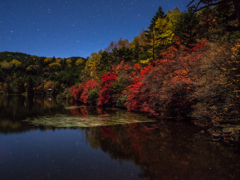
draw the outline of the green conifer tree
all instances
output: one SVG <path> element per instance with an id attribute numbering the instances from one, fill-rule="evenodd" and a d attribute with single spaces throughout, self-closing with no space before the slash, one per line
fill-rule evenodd
<path id="1" fill-rule="evenodd" d="M 184 44 L 189 47 L 193 47 L 191 46 L 196 43 L 196 39 L 198 38 L 199 28 L 199 19 L 195 13 L 192 12 L 194 11 L 190 8 L 182 13 L 181 14 L 178 23 L 175 29 L 175 36 L 176 34 L 179 38 L 182 44 Z"/>

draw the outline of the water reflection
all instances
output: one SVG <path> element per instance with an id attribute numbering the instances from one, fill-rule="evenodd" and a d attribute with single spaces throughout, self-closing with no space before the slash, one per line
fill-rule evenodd
<path id="1" fill-rule="evenodd" d="M 46 114 L 54 114 L 60 110 L 63 106 L 62 102 L 57 102 L 57 101 L 53 99 L 54 100 L 49 101 L 47 97 L 43 97 L 27 96 L 29 97 L 21 96 L 2 96 L 4 95 L 0 96 L 0 106 L 1 110 L 0 115 L 0 120 L 4 119 L 15 120 L 23 120 L 27 118 L 33 117 Z"/>
<path id="2" fill-rule="evenodd" d="M 48 117 L 53 119 L 60 116 L 91 119 L 93 117 L 100 119 L 119 119 L 123 118 L 126 120 L 137 119 L 138 115 L 115 109 L 101 109 L 77 105 L 71 106 L 62 102 L 57 102 L 53 97 L 52 99 L 35 97 L 28 99 L 24 97 L 0 97 L 0 104 L 1 111 L 0 118 L 0 176 L 6 179 L 117 179 L 205 179 L 240 179 L 240 156 L 238 152 L 230 148 L 226 148 L 221 145 L 207 141 L 202 135 L 198 135 L 200 130 L 190 125 L 178 122 L 171 122 L 167 121 L 124 124 L 112 124 L 109 126 L 104 125 L 92 127 L 87 123 L 88 127 L 80 126 L 77 128 L 70 125 L 68 129 L 52 124 L 32 124 L 25 121 L 26 119 L 33 120 L 42 117 Z M 14 134 L 17 132 L 27 132 L 22 134 Z"/>
<path id="3" fill-rule="evenodd" d="M 0 98 L 0 132 L 5 133 L 9 133 L 24 132 L 31 129 L 37 129 L 21 121 L 24 120 L 34 118 L 39 116 L 48 115 L 54 115 L 60 111 L 66 111 L 63 113 L 67 113 L 71 114 L 68 111 L 63 108 L 64 106 L 61 102 L 57 102 L 56 100 L 49 101 L 46 97 L 42 97 L 28 96 L 29 97 L 21 96 L 7 96 L 1 95 Z"/>
<path id="4" fill-rule="evenodd" d="M 135 124 L 112 127 L 101 127 L 85 129 L 86 137 L 92 148 L 99 148 L 110 155 L 112 159 L 116 159 L 120 161 L 130 161 L 137 165 L 141 168 L 141 172 L 138 176 L 142 178 L 146 177 L 150 179 L 230 179 L 239 177 L 239 154 L 235 154 L 225 149 L 221 146 L 201 140 L 198 135 L 189 127 L 183 127 L 180 123 L 176 126 L 172 124 Z"/>

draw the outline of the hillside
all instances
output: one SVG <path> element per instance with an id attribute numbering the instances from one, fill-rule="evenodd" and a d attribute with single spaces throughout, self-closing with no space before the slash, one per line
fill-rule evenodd
<path id="1" fill-rule="evenodd" d="M 48 89 L 52 89 L 51 93 L 57 93 L 79 81 L 79 72 L 81 72 L 85 66 L 86 59 L 81 57 L 71 57 L 66 59 L 51 57 L 52 58 L 40 57 L 26 54 L 22 53 L 6 52 L 0 52 L 0 89 L 1 93 L 16 94 L 21 94 L 26 92 L 30 94 L 37 93 L 46 93 Z"/>

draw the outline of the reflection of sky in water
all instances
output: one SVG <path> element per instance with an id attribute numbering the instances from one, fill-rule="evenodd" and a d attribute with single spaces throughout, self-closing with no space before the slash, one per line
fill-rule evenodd
<path id="1" fill-rule="evenodd" d="M 27 132 L 22 134 L 0 135 L 1 148 L 0 149 L 0 175 L 1 179 L 33 179 L 37 177 L 37 179 L 73 179 L 81 177 L 86 177 L 82 179 L 120 179 L 130 179 L 134 177 L 137 178 L 137 174 L 140 174 L 140 169 L 132 163 L 126 162 L 113 161 L 106 153 L 99 149 L 92 149 L 87 141 L 86 142 L 85 136 L 82 130 L 73 130 L 65 129 L 67 130 L 45 131 L 43 132 L 39 130 Z"/>
<path id="2" fill-rule="evenodd" d="M 85 106 L 71 106 L 65 101 L 58 102 L 53 97 L 50 102 L 48 98 L 13 96 L 0 96 L 0 179 L 21 179 L 25 180 L 40 179 L 109 179 L 162 179 L 166 180 L 173 179 L 195 180 L 200 179 L 216 179 L 220 180 L 233 179 L 239 179 L 240 175 L 240 155 L 231 148 L 226 148 L 220 144 L 207 141 L 204 135 L 198 134 L 202 130 L 191 125 L 180 122 L 166 120 L 154 122 L 149 122 L 150 119 L 137 114 L 118 109 L 104 109 Z"/>

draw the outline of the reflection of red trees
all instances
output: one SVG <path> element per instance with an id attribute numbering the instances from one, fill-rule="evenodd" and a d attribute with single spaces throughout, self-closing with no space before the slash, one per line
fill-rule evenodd
<path id="1" fill-rule="evenodd" d="M 40 85 L 34 90 L 38 91 L 41 87 L 41 85 Z"/>
<path id="2" fill-rule="evenodd" d="M 134 123 L 135 124 L 123 125 L 120 132 L 117 127 L 112 126 L 104 127 L 99 127 L 99 130 L 101 134 L 101 138 L 107 138 L 111 139 L 112 143 L 117 144 L 121 151 L 125 153 L 125 155 L 133 154 L 139 157 L 141 160 L 144 159 L 143 155 L 147 153 L 143 152 L 149 147 L 145 147 L 145 145 L 153 141 L 152 136 L 153 131 L 157 128 L 153 127 L 148 127 L 143 125 L 139 125 Z M 121 131 L 124 130 L 124 132 Z"/>
<path id="3" fill-rule="evenodd" d="M 151 142 L 152 140 L 151 134 L 152 132 L 155 128 L 153 127 L 150 128 L 146 126 L 142 125 L 131 124 L 126 130 L 127 134 L 128 133 L 130 140 L 132 148 L 133 146 L 134 153 L 135 153 L 141 158 L 139 159 L 143 159 L 143 151 L 145 151 L 144 147 L 145 148 L 147 148 L 143 145 L 147 142 Z"/>
<path id="4" fill-rule="evenodd" d="M 36 99 L 36 102 L 41 105 L 42 105 L 41 99 L 40 101 L 37 97 Z"/>
<path id="5" fill-rule="evenodd" d="M 98 107 L 97 109 L 98 115 L 108 114 L 103 110 L 103 109 Z"/>
<path id="6" fill-rule="evenodd" d="M 102 137 L 107 138 L 111 138 L 113 141 L 116 137 L 116 136 L 113 131 L 112 127 L 101 127 L 99 128 L 101 133 Z"/>
<path id="7" fill-rule="evenodd" d="M 81 116 L 82 115 L 79 110 L 80 109 L 70 109 L 70 113 L 73 115 L 77 115 Z"/>
<path id="8" fill-rule="evenodd" d="M 88 114 L 87 106 L 81 106 L 78 108 L 74 109 L 70 109 L 70 113 L 73 115 L 83 116 L 87 116 Z"/>

